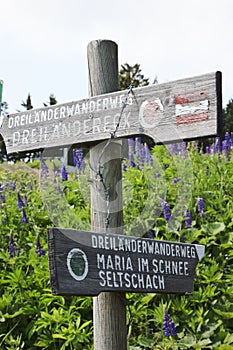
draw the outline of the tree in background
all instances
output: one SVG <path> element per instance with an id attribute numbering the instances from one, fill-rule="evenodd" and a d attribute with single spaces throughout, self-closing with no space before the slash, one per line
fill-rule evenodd
<path id="1" fill-rule="evenodd" d="M 135 88 L 140 86 L 140 87 L 144 86 L 149 85 L 149 79 L 143 77 L 145 76 L 141 73 L 140 64 L 136 64 L 132 66 L 127 63 L 123 64 L 125 65 L 121 65 L 121 68 L 119 72 L 119 82 L 120 90 L 124 90 L 128 89 L 130 85 L 134 87 Z"/>
<path id="2" fill-rule="evenodd" d="M 49 98 L 49 102 L 45 103 L 43 103 L 44 107 L 48 107 L 46 106 L 51 105 L 49 106 L 53 105 L 57 104 L 57 102 L 56 97 L 52 94 L 50 94 Z"/>
<path id="3" fill-rule="evenodd" d="M 33 106 L 32 106 L 30 93 L 29 92 L 26 102 L 22 101 L 21 106 L 22 106 L 28 110 L 33 109 Z"/>
<path id="4" fill-rule="evenodd" d="M 26 102 L 22 101 L 21 106 L 22 106 L 28 110 L 33 109 L 33 106 L 32 105 L 30 93 L 29 92 Z M 53 95 L 55 94 L 50 94 L 49 98 L 49 102 L 43 103 L 44 107 L 45 107 L 57 104 L 57 101 L 55 96 Z"/>
<path id="5" fill-rule="evenodd" d="M 233 132 L 233 99 L 230 99 L 228 103 L 226 107 L 226 108 L 223 109 L 222 116 L 222 138 L 224 138 L 225 133 L 228 132 Z"/>
<path id="6" fill-rule="evenodd" d="M 5 115 L 3 116 L 8 115 L 8 103 L 6 102 L 2 102 L 1 105 L 1 114 Z"/>

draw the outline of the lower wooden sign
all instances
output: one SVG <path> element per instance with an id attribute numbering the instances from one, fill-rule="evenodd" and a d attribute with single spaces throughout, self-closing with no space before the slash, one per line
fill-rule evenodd
<path id="1" fill-rule="evenodd" d="M 193 289 L 193 285 L 196 265 L 203 258 L 205 249 L 203 245 L 191 244 L 150 239 L 114 234 L 105 234 L 68 229 L 58 228 L 49 228 L 48 233 L 49 259 L 50 278 L 52 293 L 55 295 L 78 295 L 95 296 L 104 291 L 146 292 L 169 293 L 191 293 Z"/>

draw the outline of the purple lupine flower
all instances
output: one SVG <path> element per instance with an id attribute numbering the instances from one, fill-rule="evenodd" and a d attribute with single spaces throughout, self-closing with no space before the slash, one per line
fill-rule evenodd
<path id="1" fill-rule="evenodd" d="M 13 181 L 10 183 L 10 190 L 15 191 L 16 189 L 16 181 L 17 180 Z"/>
<path id="2" fill-rule="evenodd" d="M 147 232 L 147 237 L 151 239 L 154 239 L 154 235 L 153 231 L 149 229 Z"/>
<path id="3" fill-rule="evenodd" d="M 231 150 L 232 142 L 230 133 L 228 132 L 226 132 L 225 135 L 225 140 L 223 140 L 227 142 L 226 143 L 228 151 L 229 153 Z"/>
<path id="4" fill-rule="evenodd" d="M 169 153 L 172 155 L 176 154 L 178 151 L 178 144 L 176 143 L 172 143 L 174 144 L 169 144 L 168 147 Z"/>
<path id="5" fill-rule="evenodd" d="M 48 167 L 45 162 L 43 158 L 41 156 L 40 160 L 41 166 L 41 177 L 43 178 L 47 178 L 49 171 Z"/>
<path id="6" fill-rule="evenodd" d="M 134 157 L 134 147 L 135 143 L 133 138 L 129 138 L 128 141 L 128 151 L 129 165 L 130 167 L 134 167 L 135 166 Z"/>
<path id="7" fill-rule="evenodd" d="M 203 198 L 199 197 L 198 196 L 197 202 L 198 208 L 198 212 L 201 216 L 203 218 L 205 217 L 204 210 L 204 202 Z"/>
<path id="8" fill-rule="evenodd" d="M 228 151 L 229 145 L 229 141 L 225 139 L 222 141 L 222 151 L 223 153 L 227 153 Z"/>
<path id="9" fill-rule="evenodd" d="M 140 152 L 141 166 L 143 168 L 146 161 L 146 157 L 145 148 L 143 144 L 141 144 L 140 148 Z"/>
<path id="10" fill-rule="evenodd" d="M 4 189 L 1 183 L 0 184 L 0 200 L 1 204 L 5 203 L 5 194 L 1 192 L 4 192 Z"/>
<path id="11" fill-rule="evenodd" d="M 169 222 L 169 221 L 171 218 L 171 212 L 169 204 L 165 201 L 161 199 L 160 202 L 163 208 L 164 217 L 167 222 Z"/>
<path id="12" fill-rule="evenodd" d="M 19 249 L 16 244 L 14 240 L 13 235 L 14 234 L 10 233 L 9 241 L 8 250 L 10 258 L 12 258 L 17 254 L 18 256 L 19 252 Z"/>
<path id="13" fill-rule="evenodd" d="M 227 160 L 231 159 L 230 158 L 231 147 L 231 143 L 229 138 L 228 138 L 222 141 L 222 151 L 225 155 Z"/>
<path id="14" fill-rule="evenodd" d="M 26 205 L 27 207 L 28 200 L 29 202 L 27 195 L 25 193 L 24 198 L 24 202 Z"/>
<path id="15" fill-rule="evenodd" d="M 85 168 L 84 156 L 83 153 L 82 148 L 77 148 L 73 150 L 73 157 L 74 165 L 76 169 L 76 170 L 81 171 L 83 171 Z"/>
<path id="16" fill-rule="evenodd" d="M 127 166 L 124 162 L 122 165 L 122 171 L 126 171 L 127 167 Z"/>
<path id="17" fill-rule="evenodd" d="M 141 140 L 143 139 L 140 137 L 136 137 L 135 140 L 135 150 L 137 162 L 137 168 L 140 169 L 140 167 L 143 162 L 141 151 L 142 147 Z"/>
<path id="18" fill-rule="evenodd" d="M 192 226 L 192 218 L 191 214 L 188 209 L 189 208 L 186 208 L 184 213 L 185 223 L 185 227 L 187 228 L 191 228 Z"/>
<path id="19" fill-rule="evenodd" d="M 6 182 L 4 186 L 4 188 L 2 184 L 0 184 L 0 191 L 3 191 L 5 186 L 5 188 L 9 188 L 9 190 L 15 190 L 16 186 L 15 184 L 15 189 L 12 184 L 14 183 L 10 183 Z M 16 181 L 13 182 L 16 183 Z"/>
<path id="20" fill-rule="evenodd" d="M 67 181 L 68 179 L 68 173 L 67 173 L 65 165 L 63 165 L 61 169 L 61 173 L 62 181 Z"/>
<path id="21" fill-rule="evenodd" d="M 181 179 L 180 177 L 176 178 L 173 178 L 172 182 L 175 183 L 179 182 Z"/>
<path id="22" fill-rule="evenodd" d="M 167 337 L 175 337 L 177 336 L 177 332 L 176 327 L 174 323 L 171 318 L 170 318 L 166 309 L 164 311 L 164 320 L 163 324 L 164 328 L 164 335 Z"/>
<path id="23" fill-rule="evenodd" d="M 0 205 L 1 204 L 5 203 L 5 195 L 4 194 L 0 194 L 0 203 L 1 201 Z"/>
<path id="24" fill-rule="evenodd" d="M 19 209 L 25 207 L 26 205 L 26 204 L 22 199 L 20 194 L 18 191 L 17 196 L 17 205 Z"/>
<path id="25" fill-rule="evenodd" d="M 157 169 L 156 169 L 155 173 L 154 178 L 158 178 L 162 176 L 161 175 Z"/>
<path id="26" fill-rule="evenodd" d="M 24 208 L 23 207 L 22 214 L 21 223 L 28 223 L 28 219 Z"/>
<path id="27" fill-rule="evenodd" d="M 149 147 L 147 143 L 145 141 L 144 145 L 145 161 L 147 165 L 152 166 L 153 166 L 153 158 Z"/>
<path id="28" fill-rule="evenodd" d="M 40 257 L 45 255 L 45 251 L 46 250 L 42 249 L 42 247 L 40 243 L 40 239 L 38 234 L 36 241 L 36 254 Z"/>
<path id="29" fill-rule="evenodd" d="M 55 163 L 53 160 L 53 166 L 54 180 L 55 184 L 58 176 L 59 176 L 60 172 L 59 173 L 59 168 Z"/>
<path id="30" fill-rule="evenodd" d="M 225 135 L 225 140 L 229 141 L 231 144 L 231 136 L 229 132 L 226 132 Z"/>
<path id="31" fill-rule="evenodd" d="M 206 146 L 205 152 L 206 154 L 210 154 L 210 147 L 208 146 Z"/>
<path id="32" fill-rule="evenodd" d="M 221 152 L 221 144 L 220 137 L 216 137 L 215 139 L 214 146 L 214 154 L 216 154 L 220 152 Z"/>
<path id="33" fill-rule="evenodd" d="M 180 156 L 183 158 L 187 158 L 187 150 L 186 141 L 185 143 L 184 141 L 180 143 L 179 152 Z"/>

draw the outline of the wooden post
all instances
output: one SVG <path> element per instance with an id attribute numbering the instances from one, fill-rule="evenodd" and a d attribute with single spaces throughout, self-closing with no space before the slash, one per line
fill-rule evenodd
<path id="1" fill-rule="evenodd" d="M 90 149 L 91 179 L 92 177 L 91 196 L 92 229 L 97 232 L 109 232 L 107 231 L 122 233 L 123 221 L 122 209 L 121 164 L 121 146 L 114 140 L 110 142 L 106 141 L 98 144 Z M 94 338 L 94 350 L 127 350 L 127 344 L 125 293 L 107 292 L 103 292 L 97 297 L 93 298 Z M 118 89 L 118 51 L 117 46 L 114 42 L 106 40 L 97 40 L 89 43 L 87 51 L 88 58 L 89 80 L 89 95 L 92 96 L 117 91 Z"/>

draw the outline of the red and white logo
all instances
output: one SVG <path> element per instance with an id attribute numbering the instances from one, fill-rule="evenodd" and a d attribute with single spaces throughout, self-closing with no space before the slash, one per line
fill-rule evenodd
<path id="1" fill-rule="evenodd" d="M 190 97 L 179 96 L 181 95 L 175 97 L 175 108 L 176 124 L 180 125 L 181 124 L 190 124 L 192 123 L 204 121 L 208 119 L 209 102 L 205 95 L 201 97 L 204 99 L 198 100 L 197 99 Z"/>

